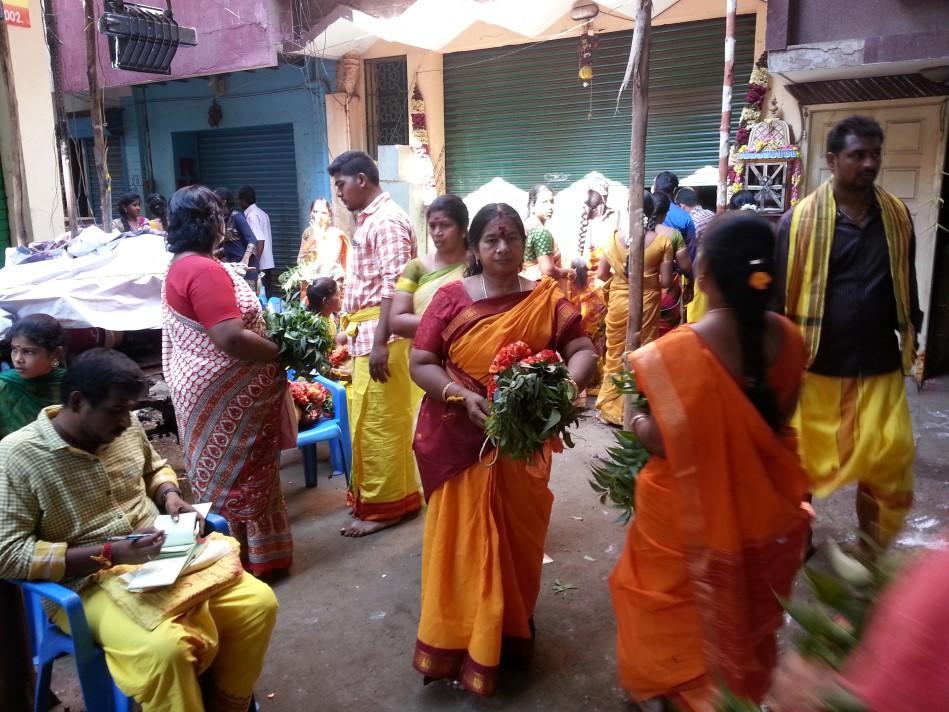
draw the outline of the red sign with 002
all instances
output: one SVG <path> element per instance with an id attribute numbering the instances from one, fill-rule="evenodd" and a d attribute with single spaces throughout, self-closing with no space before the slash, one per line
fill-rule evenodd
<path id="1" fill-rule="evenodd" d="M 29 7 L 9 2 L 3 3 L 3 20 L 10 26 L 14 26 L 30 28 L 30 22 Z"/>

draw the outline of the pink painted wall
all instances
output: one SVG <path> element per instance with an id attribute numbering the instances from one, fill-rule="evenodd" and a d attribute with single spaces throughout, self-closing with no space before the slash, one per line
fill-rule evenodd
<path id="1" fill-rule="evenodd" d="M 282 40 L 276 3 L 271 0 L 173 0 L 172 7 L 176 21 L 181 25 L 197 28 L 198 47 L 180 47 L 172 62 L 170 76 L 118 70 L 111 67 L 105 35 L 98 35 L 98 50 L 101 80 L 106 87 L 114 87 L 276 65 L 276 47 Z M 52 0 L 61 50 L 65 91 L 88 91 L 83 10 L 80 0 Z M 164 7 L 164 0 L 140 0 L 141 4 Z M 97 19 L 102 11 L 102 0 L 94 0 Z"/>

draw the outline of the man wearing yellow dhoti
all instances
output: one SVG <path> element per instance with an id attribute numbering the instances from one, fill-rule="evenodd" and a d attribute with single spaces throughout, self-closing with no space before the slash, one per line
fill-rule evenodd
<path id="1" fill-rule="evenodd" d="M 349 499 L 355 521 L 340 530 L 344 536 L 356 537 L 367 535 L 399 522 L 404 516 L 422 508 L 418 474 L 412 449 L 415 413 L 412 385 L 408 369 L 409 341 L 392 336 L 390 313 L 397 280 L 408 262 L 416 256 L 416 239 L 409 217 L 380 186 L 378 168 L 367 154 L 351 150 L 338 156 L 327 168 L 342 203 L 350 210 L 358 212 L 356 227 L 347 256 L 346 283 L 343 305 L 343 323 L 349 340 L 353 364 L 350 415 L 353 444 L 352 482 Z"/>
<path id="2" fill-rule="evenodd" d="M 802 332 L 809 355 L 795 426 L 799 434 L 802 462 L 809 473 L 813 492 L 821 498 L 850 483 L 858 483 L 856 507 L 860 528 L 881 545 L 888 544 L 900 528 L 912 503 L 914 444 L 904 380 L 915 360 L 916 334 L 921 326 L 914 261 L 915 239 L 910 213 L 900 199 L 873 184 L 880 167 L 883 133 L 875 120 L 853 115 L 837 124 L 828 135 L 826 161 L 834 175 L 780 220 L 777 244 L 777 278 L 783 282 L 784 310 Z"/>

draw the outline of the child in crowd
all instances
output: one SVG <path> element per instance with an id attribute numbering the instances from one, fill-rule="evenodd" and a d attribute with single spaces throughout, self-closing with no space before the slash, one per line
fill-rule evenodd
<path id="1" fill-rule="evenodd" d="M 34 421 L 43 408 L 60 402 L 60 384 L 65 373 L 64 362 L 65 331 L 56 319 L 45 314 L 35 314 L 24 317 L 15 323 L 10 333 L 11 361 L 13 368 L 0 373 L 0 439 Z"/>

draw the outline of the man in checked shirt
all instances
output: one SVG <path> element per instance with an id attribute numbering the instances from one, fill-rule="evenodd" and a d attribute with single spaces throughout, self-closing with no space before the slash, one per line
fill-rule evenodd
<path id="1" fill-rule="evenodd" d="M 339 156 L 327 167 L 339 198 L 347 209 L 357 213 L 356 229 L 347 258 L 343 324 L 350 341 L 350 352 L 353 356 L 352 399 L 350 412 L 353 452 L 351 487 L 348 497 L 354 520 L 340 530 L 343 536 L 363 537 L 397 523 L 405 516 L 420 509 L 422 501 L 412 443 L 417 402 L 413 392 L 408 365 L 410 342 L 391 335 L 389 320 L 391 301 L 397 280 L 407 262 L 416 256 L 416 239 L 409 217 L 379 185 L 379 172 L 373 160 L 364 152 L 348 151 Z"/>

